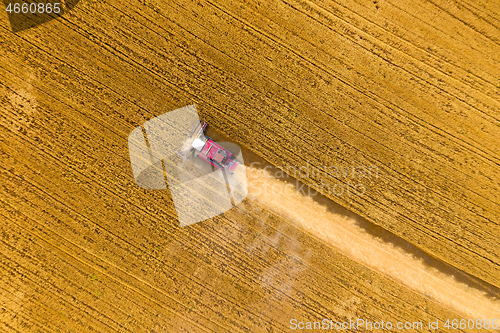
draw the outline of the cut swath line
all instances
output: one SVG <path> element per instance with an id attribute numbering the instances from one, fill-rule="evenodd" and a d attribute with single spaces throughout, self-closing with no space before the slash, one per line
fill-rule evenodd
<path id="1" fill-rule="evenodd" d="M 452 276 L 425 265 L 424 260 L 417 258 L 410 253 L 370 234 L 360 227 L 354 218 L 329 211 L 327 207 L 304 195 L 297 191 L 292 191 L 286 187 L 287 183 L 275 178 L 267 171 L 260 170 L 247 166 L 247 171 L 249 195 L 261 204 L 282 215 L 309 233 L 335 247 L 351 258 L 397 281 L 422 294 L 432 298 L 450 308 L 472 318 L 500 318 L 500 302 L 486 296 L 486 293 L 462 283 Z"/>

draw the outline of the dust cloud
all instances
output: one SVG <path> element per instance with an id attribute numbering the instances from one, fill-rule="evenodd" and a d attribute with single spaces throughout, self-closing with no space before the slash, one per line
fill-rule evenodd
<path id="1" fill-rule="evenodd" d="M 500 302 L 493 297 L 489 297 L 486 292 L 472 287 L 460 281 L 455 277 L 425 264 L 423 259 L 416 256 L 404 249 L 371 234 L 361 227 L 353 215 L 341 214 L 328 209 L 328 206 L 298 191 L 287 181 L 273 177 L 269 171 L 252 167 L 247 167 L 247 174 L 249 199 L 256 201 L 281 215 L 304 230 L 337 249 L 352 259 L 365 265 L 452 309 L 472 319 L 500 318 Z"/>

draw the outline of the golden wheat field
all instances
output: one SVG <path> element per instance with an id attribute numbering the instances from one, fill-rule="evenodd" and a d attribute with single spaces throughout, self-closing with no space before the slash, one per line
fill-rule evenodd
<path id="1" fill-rule="evenodd" d="M 466 332 L 493 331 L 500 326 L 500 2 L 496 0 L 221 0 L 61 1 L 61 13 L 35 16 L 7 11 L 15 1 L 5 0 L 0 13 L 0 332 L 352 332 Z M 127 140 L 131 131 L 159 115 L 194 103 L 212 138 L 238 143 L 244 154 L 249 196 L 224 214 L 181 228 L 170 190 L 149 190 L 138 187 L 133 178 Z"/>

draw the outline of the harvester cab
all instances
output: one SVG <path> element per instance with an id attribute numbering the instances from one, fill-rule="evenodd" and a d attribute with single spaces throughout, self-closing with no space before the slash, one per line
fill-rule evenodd
<path id="1" fill-rule="evenodd" d="M 195 127 L 178 152 L 179 155 L 186 160 L 193 152 L 195 157 L 199 157 L 209 163 L 213 166 L 221 170 L 226 171 L 232 175 L 238 164 L 233 153 L 210 138 L 204 135 L 204 131 L 207 127 L 207 123 L 200 121 Z"/>

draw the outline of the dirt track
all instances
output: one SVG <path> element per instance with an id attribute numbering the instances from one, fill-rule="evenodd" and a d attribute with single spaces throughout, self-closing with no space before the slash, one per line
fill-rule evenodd
<path id="1" fill-rule="evenodd" d="M 1 205 L 1 330 L 47 332 L 72 330 L 104 332 L 285 331 L 290 319 L 353 318 L 400 321 L 423 321 L 461 317 L 451 308 L 349 258 L 255 202 L 187 230 L 179 228 L 168 192 L 139 190 L 132 181 L 126 139 L 132 129 L 155 116 L 184 105 L 196 103 L 205 121 L 276 166 L 376 166 L 381 176 L 362 179 L 367 194 L 359 196 L 330 196 L 333 200 L 408 241 L 433 256 L 496 287 L 500 287 L 499 205 L 500 71 L 500 9 L 496 1 L 454 3 L 434 1 L 311 2 L 307 1 L 267 2 L 109 2 L 81 1 L 73 10 L 57 20 L 13 34 L 4 11 L 0 12 Z M 323 177 L 306 177 L 301 180 L 318 188 L 321 180 L 332 186 L 347 179 L 330 175 Z"/>
<path id="2" fill-rule="evenodd" d="M 250 167 L 247 169 L 250 198 L 271 209 L 290 221 L 296 226 L 337 249 L 348 257 L 381 273 L 424 295 L 428 296 L 468 318 L 497 318 L 500 314 L 500 290 L 485 285 L 460 271 L 445 266 L 392 234 L 380 230 L 358 216 L 332 204 L 329 200 L 309 188 L 305 189 L 291 177 L 283 178 L 275 177 L 277 170 Z"/>

